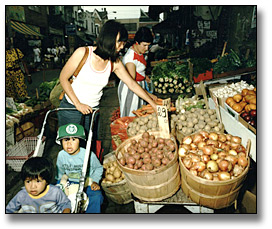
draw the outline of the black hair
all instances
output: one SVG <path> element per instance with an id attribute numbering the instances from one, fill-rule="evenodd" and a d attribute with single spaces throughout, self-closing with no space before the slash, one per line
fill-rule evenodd
<path id="1" fill-rule="evenodd" d="M 106 60 L 110 60 L 114 62 L 116 61 L 119 55 L 116 51 L 116 38 L 118 34 L 119 33 L 120 33 L 120 37 L 119 41 L 127 41 L 128 37 L 128 34 L 126 28 L 120 23 L 113 20 L 108 20 L 103 26 L 99 34 L 97 41 L 97 49 L 93 52 L 102 58 L 102 59 Z"/>
<path id="2" fill-rule="evenodd" d="M 34 179 L 38 179 L 39 176 L 43 179 L 49 184 L 51 181 L 53 177 L 53 166 L 51 162 L 47 159 L 43 157 L 34 157 L 29 159 L 23 164 L 23 166 L 21 172 L 21 178 L 24 182 L 26 179 L 27 178 Z"/>
<path id="3" fill-rule="evenodd" d="M 140 27 L 136 33 L 134 39 L 134 43 L 138 42 L 140 44 L 142 42 L 152 43 L 153 41 L 153 37 L 152 33 L 149 28 L 145 27 Z"/>

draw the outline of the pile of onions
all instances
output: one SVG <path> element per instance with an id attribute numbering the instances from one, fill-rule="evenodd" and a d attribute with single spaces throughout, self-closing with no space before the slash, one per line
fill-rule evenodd
<path id="1" fill-rule="evenodd" d="M 167 139 L 159 137 L 156 138 L 154 135 L 147 133 L 149 132 L 144 132 L 139 140 L 132 139 L 131 144 L 123 155 L 124 156 L 118 159 L 118 160 L 121 165 L 131 169 L 148 171 L 161 168 L 167 165 L 171 161 L 175 158 L 175 154 L 176 147 L 175 143 L 171 139 Z"/>
<path id="2" fill-rule="evenodd" d="M 223 181 L 231 179 L 240 175 L 244 170 L 247 167 L 248 163 L 245 147 L 241 145 L 241 138 L 237 136 L 233 136 L 229 134 L 224 134 L 212 132 L 201 131 L 193 135 L 184 137 L 178 151 L 179 157 L 185 166 L 192 174 L 208 180 Z"/>

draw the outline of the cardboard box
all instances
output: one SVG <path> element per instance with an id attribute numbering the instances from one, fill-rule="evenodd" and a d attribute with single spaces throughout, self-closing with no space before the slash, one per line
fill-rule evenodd
<path id="1" fill-rule="evenodd" d="M 250 130 L 255 134 L 256 134 L 256 128 L 255 128 L 247 122 L 239 115 L 239 118 L 238 119 L 240 123 L 244 125 L 244 126 Z"/>
<path id="2" fill-rule="evenodd" d="M 225 102 L 227 98 L 220 98 L 216 96 L 215 97 L 214 91 L 215 91 L 222 87 L 221 85 L 221 87 L 217 87 L 209 88 L 209 92 L 210 96 L 213 100 L 216 105 L 219 105 L 223 107 L 224 109 L 225 107 Z"/>
<path id="3" fill-rule="evenodd" d="M 227 104 L 225 102 L 225 107 L 228 113 L 232 116 L 238 121 L 239 119 L 240 114 L 234 110 Z"/>

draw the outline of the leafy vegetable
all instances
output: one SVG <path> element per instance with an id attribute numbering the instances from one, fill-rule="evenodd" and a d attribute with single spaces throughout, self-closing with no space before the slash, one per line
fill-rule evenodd
<path id="1" fill-rule="evenodd" d="M 206 58 L 191 58 L 190 61 L 193 65 L 193 72 L 195 77 L 197 77 L 199 74 L 204 73 L 208 70 L 208 71 L 212 68 L 212 64 L 210 60 Z"/>
<path id="2" fill-rule="evenodd" d="M 229 54 L 222 56 L 224 57 L 219 58 L 218 62 L 215 64 L 213 69 L 215 74 L 226 72 L 235 70 L 240 68 L 241 66 L 242 68 L 242 63 L 240 59 L 240 58 L 236 52 L 231 49 L 231 51 Z"/>

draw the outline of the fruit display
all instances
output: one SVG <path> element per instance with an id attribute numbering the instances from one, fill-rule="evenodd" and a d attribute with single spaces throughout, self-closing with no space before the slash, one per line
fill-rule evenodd
<path id="1" fill-rule="evenodd" d="M 243 89 L 241 92 L 241 94 L 236 94 L 232 97 L 228 97 L 226 100 L 226 104 L 227 104 L 234 110 L 238 113 L 241 113 L 242 111 L 249 112 L 252 110 L 256 110 L 256 99 L 257 101 L 256 94 L 256 88 L 252 89 L 254 90 Z"/>
<path id="2" fill-rule="evenodd" d="M 252 110 L 248 112 L 246 112 L 246 111 L 242 113 L 241 114 L 240 116 L 249 124 L 255 128 L 257 127 L 257 112 L 256 110 Z"/>
<path id="3" fill-rule="evenodd" d="M 241 139 L 240 137 L 227 134 L 203 131 L 196 133 L 196 134 L 184 137 L 178 151 L 180 161 L 184 164 L 184 165 L 193 175 L 198 176 L 202 178 L 207 180 L 218 181 L 224 181 L 229 180 L 240 175 L 245 169 L 249 163 L 248 156 L 245 147 L 241 143 Z"/>

